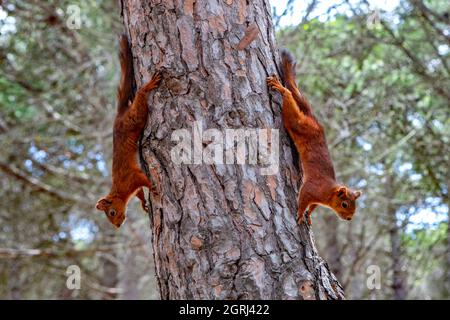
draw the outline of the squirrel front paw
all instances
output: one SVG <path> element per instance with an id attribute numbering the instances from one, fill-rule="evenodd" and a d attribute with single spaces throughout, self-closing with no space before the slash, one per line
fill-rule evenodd
<path id="1" fill-rule="evenodd" d="M 304 215 L 306 215 L 307 222 L 308 226 L 311 226 L 312 224 L 311 215 L 309 211 L 307 209 L 305 212 L 299 211 L 297 213 L 297 223 L 300 225 L 302 223 Z"/>
<path id="2" fill-rule="evenodd" d="M 310 227 L 312 225 L 311 216 L 310 212 L 308 210 L 306 213 L 307 218 L 307 222 Z"/>
<path id="3" fill-rule="evenodd" d="M 141 206 L 144 211 L 147 212 L 149 211 L 149 207 L 147 203 L 148 202 L 141 202 Z"/>

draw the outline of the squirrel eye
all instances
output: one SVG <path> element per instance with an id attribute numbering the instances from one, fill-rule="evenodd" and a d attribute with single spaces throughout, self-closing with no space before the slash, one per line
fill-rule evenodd
<path id="1" fill-rule="evenodd" d="M 116 211 L 113 209 L 109 211 L 109 215 L 112 217 L 114 217 L 116 215 Z"/>
<path id="2" fill-rule="evenodd" d="M 341 204 L 343 208 L 347 208 L 348 207 L 348 203 L 344 201 L 345 202 L 341 202 L 343 203 Z"/>

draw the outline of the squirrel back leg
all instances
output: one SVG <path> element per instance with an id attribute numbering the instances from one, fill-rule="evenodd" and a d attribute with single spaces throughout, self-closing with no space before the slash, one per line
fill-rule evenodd
<path id="1" fill-rule="evenodd" d="M 134 100 L 132 104 L 129 108 L 124 115 L 124 123 L 130 133 L 135 133 L 135 135 L 139 136 L 144 128 L 147 121 L 148 110 L 147 97 L 148 93 L 152 90 L 158 87 L 161 80 L 161 74 L 157 71 L 150 81 L 138 90 L 135 96 Z M 133 135 L 133 139 L 137 138 Z"/>
<path id="2" fill-rule="evenodd" d="M 157 194 L 157 188 L 142 171 L 138 170 L 132 174 L 134 177 L 134 182 L 133 186 L 134 190 L 136 190 L 143 187 L 147 187 L 153 194 Z M 136 195 L 140 194 L 138 192 Z"/>
<path id="3" fill-rule="evenodd" d="M 267 83 L 269 87 L 279 92 L 282 96 L 283 100 L 282 111 L 283 121 L 285 126 L 295 143 L 299 142 L 298 136 L 302 134 L 301 128 L 309 125 L 310 120 L 299 108 L 290 90 L 284 87 L 276 77 L 272 76 L 267 78 Z"/>
<path id="4" fill-rule="evenodd" d="M 138 91 L 142 91 L 142 93 L 146 94 L 152 90 L 158 87 L 162 77 L 161 73 L 158 70 L 153 76 L 151 80 Z"/>

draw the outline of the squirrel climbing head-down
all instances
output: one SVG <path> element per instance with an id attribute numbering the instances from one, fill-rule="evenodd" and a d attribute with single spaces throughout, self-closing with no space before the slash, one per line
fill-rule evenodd
<path id="1" fill-rule="evenodd" d="M 108 195 L 98 200 L 96 205 L 96 209 L 104 212 L 111 223 L 118 228 L 123 224 L 126 218 L 126 208 L 130 199 L 135 196 L 141 201 L 141 205 L 144 210 L 148 212 L 148 208 L 143 188 L 147 186 L 154 195 L 158 193 L 156 188 L 142 171 L 137 161 L 138 143 L 147 122 L 148 112 L 147 98 L 150 91 L 158 87 L 162 77 L 160 73 L 156 72 L 153 77 L 134 94 L 134 78 L 132 54 L 128 40 L 126 36 L 122 35 L 120 39 L 120 56 L 121 71 L 122 75 L 118 89 L 117 114 L 114 123 L 113 132 L 112 186 Z"/>
<path id="2" fill-rule="evenodd" d="M 336 181 L 334 168 L 327 144 L 323 127 L 314 116 L 311 106 L 296 84 L 295 67 L 296 63 L 292 55 L 284 49 L 281 53 L 281 70 L 284 86 L 276 76 L 267 77 L 267 83 L 268 87 L 280 93 L 282 97 L 282 116 L 284 125 L 295 145 L 301 159 L 301 164 L 304 180 L 299 192 L 297 218 L 300 224 L 303 220 L 304 215 L 307 211 L 307 222 L 311 226 L 311 214 L 319 204 L 330 208 L 341 218 L 345 220 L 352 220 L 356 210 L 356 199 L 361 196 L 361 191 L 354 191 L 347 187 L 339 184 Z"/>

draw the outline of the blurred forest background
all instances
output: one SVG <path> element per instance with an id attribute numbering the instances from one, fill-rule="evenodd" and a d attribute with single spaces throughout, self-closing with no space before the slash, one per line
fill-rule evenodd
<path id="1" fill-rule="evenodd" d="M 297 80 L 313 105 L 316 115 L 324 124 L 339 180 L 364 190 L 360 208 L 352 222 L 341 222 L 328 210 L 320 208 L 314 217 L 313 229 L 318 249 L 342 284 L 348 299 L 450 299 L 449 165 L 450 157 L 450 2 L 446 0 L 343 0 L 271 1 L 279 46 L 288 48 L 298 59 Z M 53 299 L 87 298 L 108 299 L 157 299 L 158 295 L 152 261 L 148 219 L 134 199 L 130 206 L 127 223 L 118 231 L 112 228 L 103 214 L 94 209 L 95 201 L 108 190 L 116 89 L 120 74 L 117 55 L 117 37 L 122 28 L 117 1 L 4 1 L 0 2 L 0 144 L 0 299 L 48 298 Z M 69 290 L 66 286 L 66 268 L 77 264 L 82 271 L 81 290 Z M 370 289 L 366 284 L 374 265 L 381 273 L 381 289 Z M 72 19 L 79 8 L 83 23 L 78 27 Z"/>

